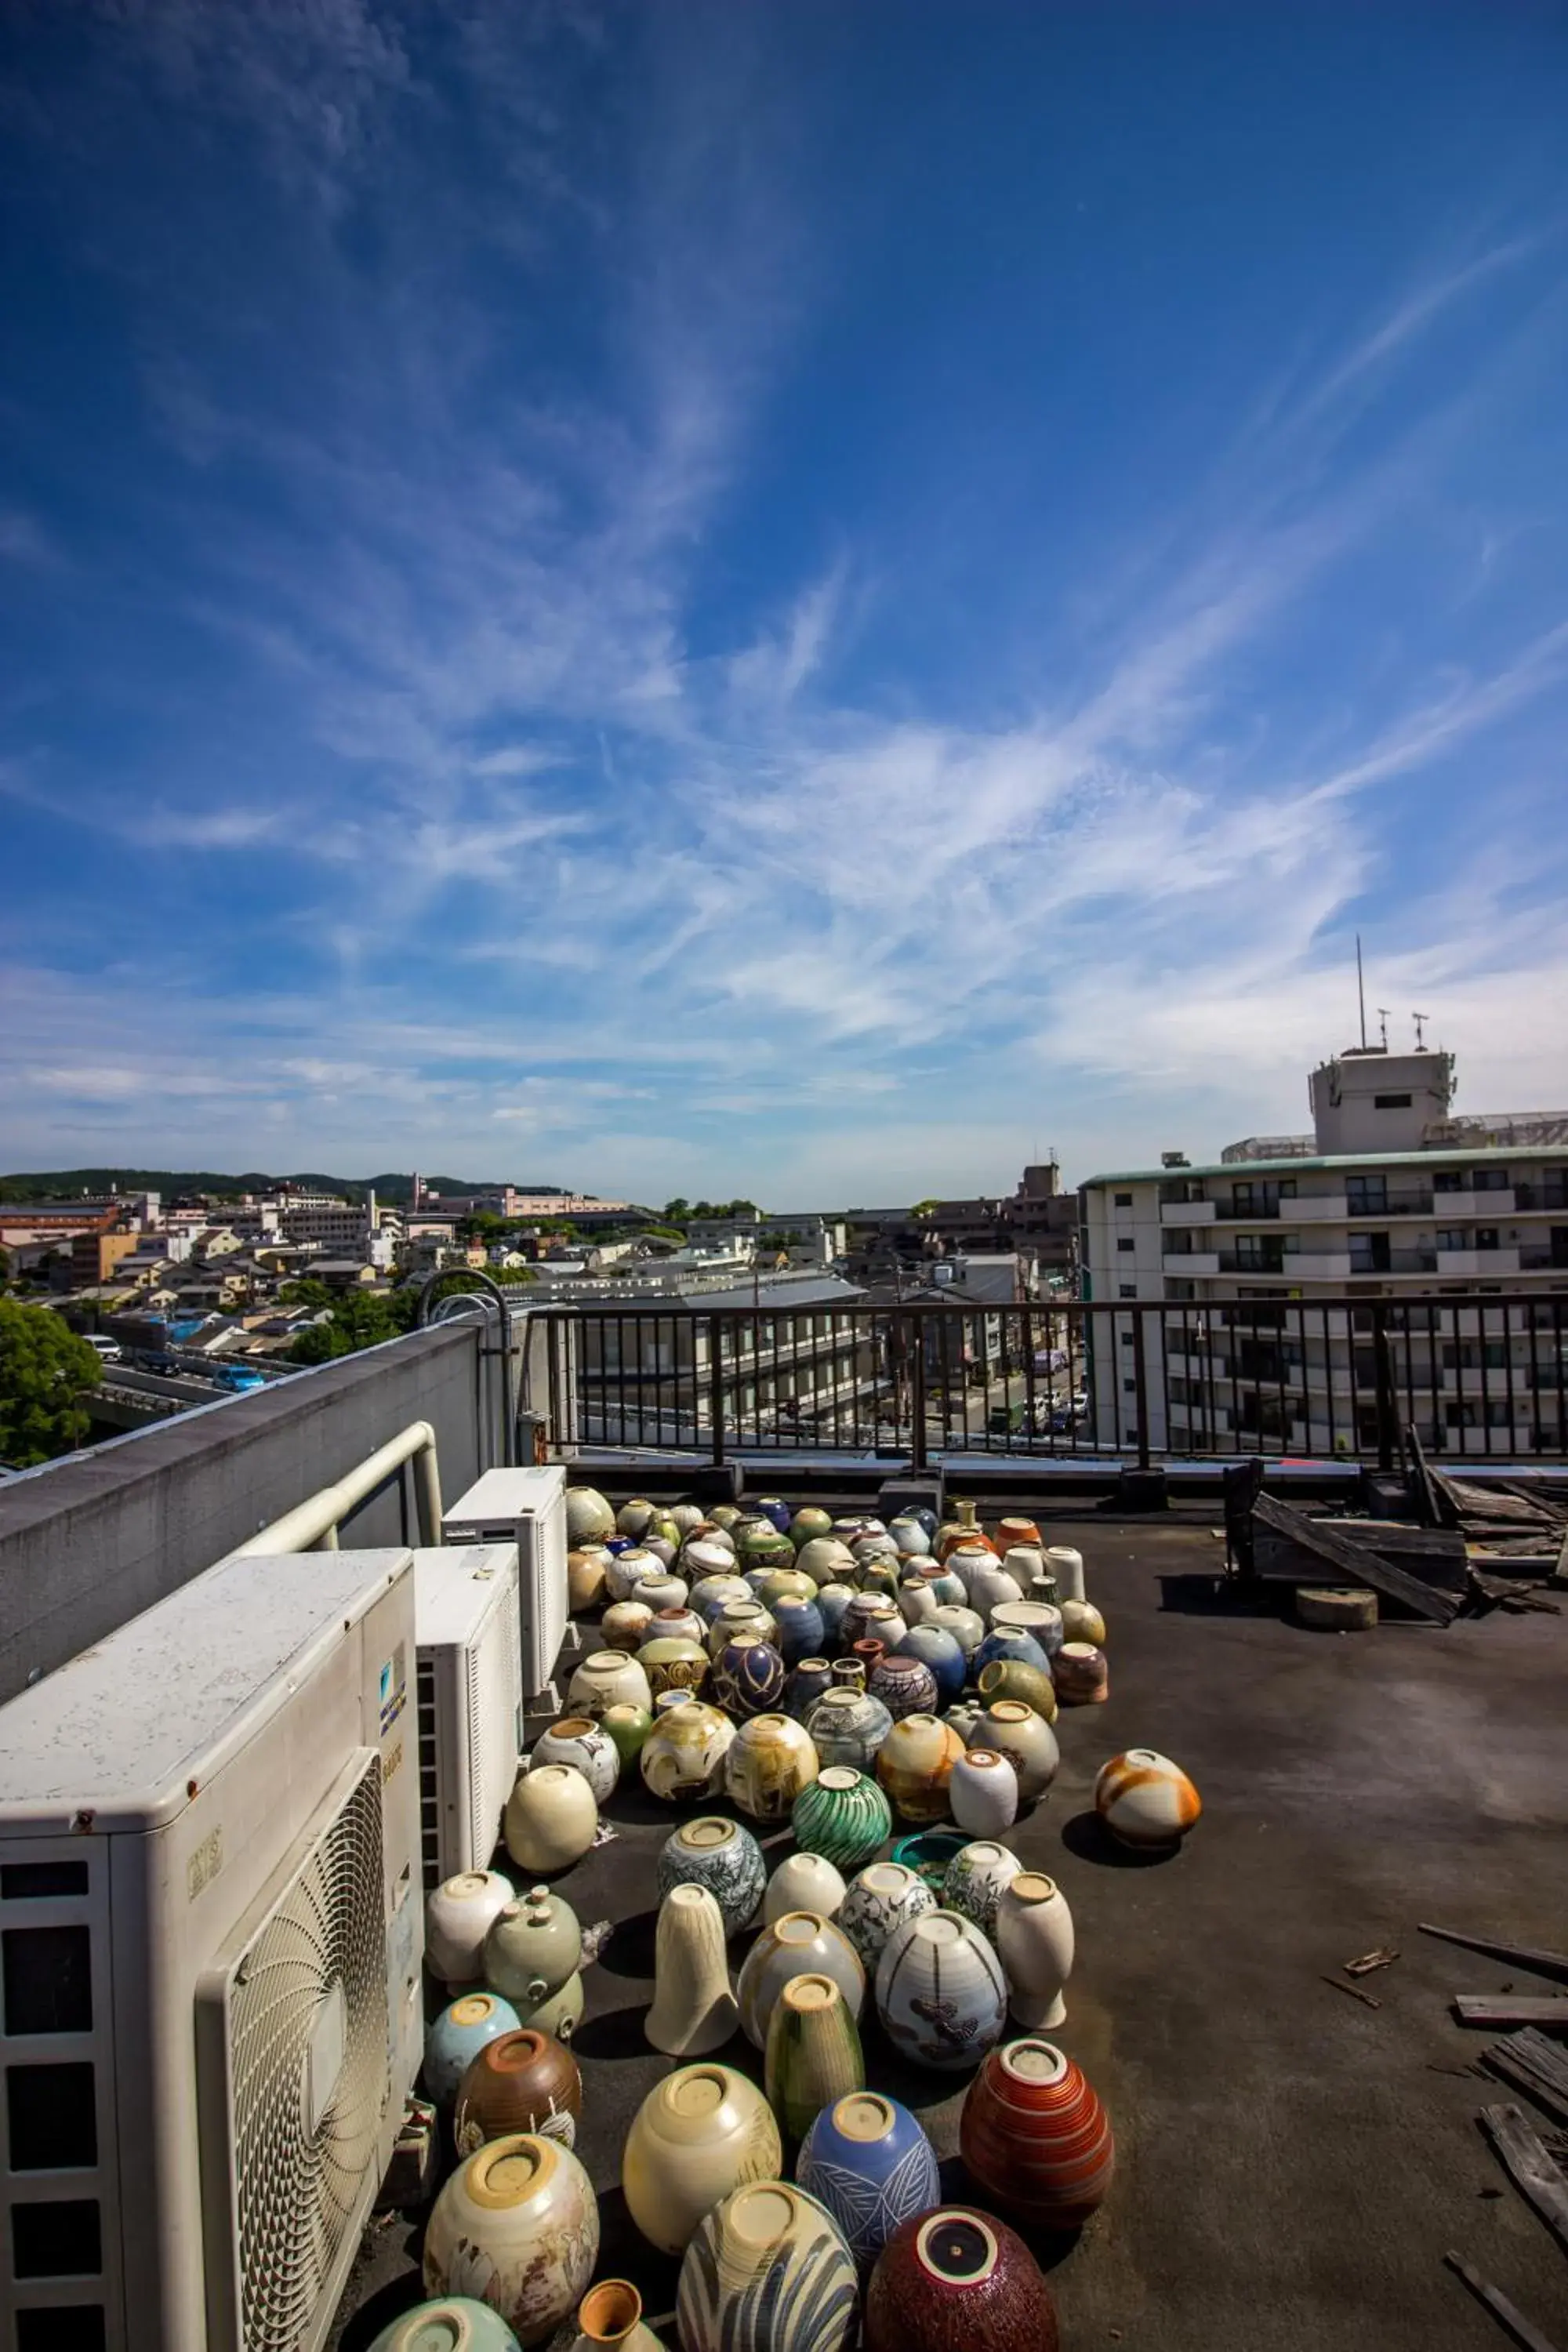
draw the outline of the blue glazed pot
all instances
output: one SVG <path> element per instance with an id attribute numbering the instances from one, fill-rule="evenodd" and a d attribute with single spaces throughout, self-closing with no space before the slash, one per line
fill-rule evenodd
<path id="1" fill-rule="evenodd" d="M 773 1605 L 779 1645 L 786 1668 L 797 1665 L 803 1658 L 820 1655 L 826 1634 L 821 1612 L 816 1601 L 784 1595 Z"/>
<path id="2" fill-rule="evenodd" d="M 781 1534 L 788 1534 L 793 1516 L 789 1505 L 778 1497 L 761 1497 L 752 1507 L 754 1513 L 767 1517 Z"/>
<path id="3" fill-rule="evenodd" d="M 831 1649 L 838 1643 L 845 1614 L 856 1594 L 853 1587 L 838 1582 L 830 1582 L 819 1587 L 816 1598 L 824 1623 L 826 1642 Z"/>
<path id="4" fill-rule="evenodd" d="M 875 2091 L 856 2091 L 843 2096 L 820 2111 L 803 2141 L 796 2165 L 797 2184 L 825 2206 L 838 2225 L 862 2275 L 873 2265 L 887 2241 L 903 2222 L 929 2210 L 942 2199 L 935 2150 L 917 2119 L 900 2103 Z"/>
<path id="5" fill-rule="evenodd" d="M 970 1669 L 975 1681 L 984 1667 L 993 1662 L 1011 1660 L 1029 1664 L 1049 1674 L 1049 1662 L 1045 1653 L 1034 1637 L 1019 1629 L 1002 1628 L 989 1633 L 974 1653 Z"/>
<path id="6" fill-rule="evenodd" d="M 460 1995 L 445 2008 L 427 2029 L 424 2054 L 424 2077 L 427 2097 L 439 2108 L 449 2109 L 456 2098 L 457 2091 L 470 2061 L 492 2040 L 521 2028 L 520 2014 L 510 2001 L 486 1990 Z"/>
<path id="7" fill-rule="evenodd" d="M 720 1706 L 742 1718 L 776 1709 L 784 1687 L 785 1663 L 778 1649 L 767 1642 L 729 1642 L 720 1652 L 712 1668 L 712 1692 Z"/>
<path id="8" fill-rule="evenodd" d="M 826 1659 L 819 1656 L 803 1658 L 786 1676 L 781 1703 L 784 1711 L 804 1724 L 816 1702 L 832 1685 L 831 1668 Z"/>
<path id="9" fill-rule="evenodd" d="M 966 1664 L 962 1646 L 952 1633 L 932 1623 L 919 1622 L 906 1633 L 897 1655 L 913 1655 L 928 1667 L 936 1681 L 940 1706 L 945 1709 L 962 1695 L 966 1679 Z"/>
<path id="10" fill-rule="evenodd" d="M 445 2352 L 445 2347 L 462 2347 L 464 2352 L 519 2352 L 518 2340 L 499 2312 L 488 2305 L 463 2296 L 447 2296 L 414 2306 L 391 2323 L 374 2338 L 368 2352 Z"/>

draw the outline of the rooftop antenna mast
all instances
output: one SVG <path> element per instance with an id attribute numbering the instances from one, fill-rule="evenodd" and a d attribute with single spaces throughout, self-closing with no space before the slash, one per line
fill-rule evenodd
<path id="1" fill-rule="evenodd" d="M 1363 1053 L 1367 1047 L 1365 1009 L 1361 934 L 1356 934 L 1356 951 L 1361 1048 Z"/>
<path id="2" fill-rule="evenodd" d="M 1380 1023 L 1382 1051 L 1387 1052 L 1387 1023 L 1389 1016 L 1389 1008 L 1377 1007 Z"/>
<path id="3" fill-rule="evenodd" d="M 1416 1033 L 1416 1050 L 1420 1052 L 1425 1051 L 1424 1037 L 1424 1025 L 1433 1017 L 1427 1013 L 1415 1011 L 1412 1014 Z"/>

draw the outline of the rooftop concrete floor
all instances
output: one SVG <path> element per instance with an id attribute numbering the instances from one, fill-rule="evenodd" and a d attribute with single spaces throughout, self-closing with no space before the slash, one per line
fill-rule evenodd
<path id="1" fill-rule="evenodd" d="M 1070 2347 L 1119 2344 L 1131 2352 L 1494 2352 L 1503 2335 L 1442 2264 L 1454 2247 L 1568 2347 L 1568 2263 L 1502 2173 L 1473 2120 L 1480 2105 L 1509 2095 L 1470 2066 L 1488 2039 L 1452 2021 L 1452 1990 L 1551 1987 L 1415 1933 L 1418 1919 L 1562 1949 L 1568 1914 L 1568 1617 L 1496 1613 L 1442 1631 L 1392 1622 L 1363 1636 L 1325 1635 L 1214 1598 L 1221 1548 L 1203 1524 L 1054 1521 L 1052 1540 L 1078 1542 L 1109 1624 L 1110 1703 L 1062 1715 L 1060 1777 L 1013 1837 L 1019 1853 L 1060 1881 L 1075 1913 L 1079 1954 L 1061 2040 L 1106 2098 L 1118 2134 L 1119 2168 L 1110 2201 L 1073 2243 L 1041 2243 Z M 601 2275 L 630 2275 L 671 2352 L 677 2266 L 652 2252 L 629 2221 L 618 2185 L 621 2145 L 638 2102 L 672 2063 L 646 2044 L 640 2022 L 651 1992 L 656 1855 L 675 1818 L 636 1787 L 609 1808 L 619 1835 L 558 1882 L 584 1922 L 614 1920 L 575 2047 L 585 2084 L 579 2151 L 601 2193 Z M 1146 1863 L 1104 1848 L 1089 1806 L 1098 1766 L 1127 1745 L 1151 1745 L 1177 1758 L 1200 1786 L 1205 1815 L 1180 1853 Z M 371 2231 L 333 2338 L 349 2352 L 416 2295 L 417 2234 L 399 2220 Z M 868 2079 L 912 2105 L 934 2137 L 950 2194 L 971 2195 L 955 2146 L 963 2087 L 906 2068 L 867 2021 Z M 1373 2011 L 1321 1981 L 1346 1958 L 1390 1943 L 1400 1959 L 1363 1982 L 1383 2006 Z M 739 2036 L 724 2058 L 760 2077 L 758 2058 Z"/>

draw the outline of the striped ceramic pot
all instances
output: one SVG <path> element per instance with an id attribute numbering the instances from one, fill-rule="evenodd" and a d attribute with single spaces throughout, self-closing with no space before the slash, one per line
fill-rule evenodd
<path id="1" fill-rule="evenodd" d="M 1101 1769 L 1095 1782 L 1094 1801 L 1098 1815 L 1115 1837 L 1132 1848 L 1157 1850 L 1175 1845 L 1197 1821 L 1203 1809 L 1196 1787 L 1178 1765 L 1156 1751 L 1136 1748 L 1110 1759 Z"/>
<path id="2" fill-rule="evenodd" d="M 1016 1853 L 1000 1842 L 979 1840 L 965 1845 L 948 1865 L 942 1897 L 943 1906 L 954 1910 L 972 1919 L 989 1937 L 994 1937 L 998 1900 L 1003 1890 L 1020 1872 L 1023 1864 Z"/>
<path id="3" fill-rule="evenodd" d="M 922 1658 L 905 1648 L 879 1661 L 869 1675 L 868 1687 L 870 1696 L 881 1701 L 895 1722 L 909 1715 L 934 1713 L 939 1704 L 939 1689 L 935 1675 Z M 906 1633 L 906 1643 L 912 1637 Z"/>
<path id="4" fill-rule="evenodd" d="M 1014 2216 L 1037 2227 L 1065 2230 L 1078 2227 L 1101 2204 L 1110 2186 L 1114 2167 L 1114 2137 L 1105 2107 L 1078 2065 L 1050 2042 L 1031 2036 L 1009 2042 L 989 2053 L 966 2095 L 961 2118 L 960 2143 L 964 2163 L 983 2190 Z"/>
<path id="5" fill-rule="evenodd" d="M 862 2273 L 869 2270 L 889 2237 L 907 2220 L 931 2208 L 941 2198 L 940 2174 L 934 2148 L 916 2117 L 894 2099 L 871 2091 L 857 2091 L 823 2108 L 805 2137 L 796 2165 L 796 2179 L 833 2214 Z"/>
<path id="6" fill-rule="evenodd" d="M 978 1927 L 958 1913 L 939 1909 L 918 1916 L 896 1931 L 884 1948 L 876 1972 L 876 2004 L 883 2026 L 900 2051 L 912 2061 L 944 2072 L 973 2068 L 1003 2036 L 1008 1993 L 1001 1962 Z"/>
<path id="7" fill-rule="evenodd" d="M 882 1701 L 860 1687 L 837 1682 L 812 1709 L 805 1721 L 821 1765 L 847 1766 L 866 1774 L 874 1770 L 876 1756 L 891 1727 L 893 1719 Z"/>
<path id="8" fill-rule="evenodd" d="M 858 2027 L 837 1985 L 825 1973 L 806 1973 L 786 1980 L 769 2023 L 764 2059 L 764 2083 L 769 2100 L 786 2142 L 801 2141 L 823 2107 L 865 2084 L 865 2069 Z"/>
<path id="9" fill-rule="evenodd" d="M 683 2352 L 848 2352 L 858 2331 L 858 2286 L 853 2260 L 835 2221 L 812 2197 L 790 2183 L 768 2180 L 740 2188 L 713 2210 L 696 2231 L 682 2262 L 677 2297 L 677 2324 Z"/>
<path id="10" fill-rule="evenodd" d="M 667 1840 L 658 1858 L 657 1882 L 661 1903 L 677 1885 L 693 1884 L 704 1886 L 717 1900 L 727 1936 L 731 1937 L 752 1922 L 762 1903 L 767 1880 L 765 1862 L 756 1838 L 741 1824 L 719 1816 L 703 1816 L 686 1822 Z"/>
<path id="11" fill-rule="evenodd" d="M 937 1897 L 918 1873 L 897 1862 L 876 1862 L 868 1864 L 854 1877 L 835 1916 L 838 1926 L 853 1943 L 868 1974 L 874 1974 L 882 1950 L 891 1935 L 910 1919 L 937 1907 Z"/>
<path id="12" fill-rule="evenodd" d="M 1068 1706 L 1104 1703 L 1109 1698 L 1109 1670 L 1104 1653 L 1089 1641 L 1065 1641 L 1052 1663 L 1052 1675 L 1059 1702 Z"/>
<path id="13" fill-rule="evenodd" d="M 777 1648 L 764 1641 L 750 1641 L 742 1638 L 724 1643 L 714 1663 L 712 1683 L 713 1699 L 740 1719 L 776 1708 L 784 1686 L 785 1668 Z"/>
<path id="14" fill-rule="evenodd" d="M 874 1856 L 891 1833 L 891 1814 L 888 1801 L 875 1780 L 844 1764 L 827 1767 L 795 1800 L 790 1821 L 797 1845 L 829 1859 L 843 1874 L 851 1874 Z M 812 1718 L 815 1724 L 823 1710 L 819 1706 Z"/>
<path id="15" fill-rule="evenodd" d="M 915 1822 L 936 1822 L 945 1818 L 949 1809 L 949 1783 L 953 1765 L 965 1750 L 957 1731 L 931 1713 L 916 1713 L 896 1722 L 877 1756 L 877 1777 L 900 1815 Z"/>
<path id="16" fill-rule="evenodd" d="M 853 1946 L 834 1923 L 816 1913 L 800 1911 L 784 1914 L 762 1929 L 742 1966 L 736 1990 L 742 2028 L 755 2048 L 764 2050 L 773 2012 L 786 1983 L 798 1975 L 822 1975 L 830 1978 L 838 1987 L 857 2024 L 865 1999 L 866 1973 Z"/>

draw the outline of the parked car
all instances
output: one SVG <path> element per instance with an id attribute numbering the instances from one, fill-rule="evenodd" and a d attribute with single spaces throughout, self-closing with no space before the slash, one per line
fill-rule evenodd
<path id="1" fill-rule="evenodd" d="M 89 1334 L 84 1335 L 87 1342 L 105 1363 L 122 1361 L 123 1350 L 119 1343 L 100 1335 Z"/>

